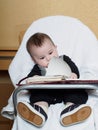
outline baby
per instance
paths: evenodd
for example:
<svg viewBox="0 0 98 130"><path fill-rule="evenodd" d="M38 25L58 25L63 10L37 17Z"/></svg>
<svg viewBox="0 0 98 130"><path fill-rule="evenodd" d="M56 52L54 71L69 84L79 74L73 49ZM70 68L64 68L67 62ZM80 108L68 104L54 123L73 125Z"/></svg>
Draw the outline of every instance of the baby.
<svg viewBox="0 0 98 130"><path fill-rule="evenodd" d="M61 103L62 101L65 105L64 109L60 112L60 122L63 126L67 126L81 122L82 122L87 119L90 115L91 114L91 110L90 106L87 105L86 102L88 100L88 96L87 92L83 89L49 89L45 88L47 89L35 89L29 90L30 94L30 102L19 102L17 106L17 109L19 114L23 119L32 124L38 127L42 127L47 120L48 118L48 107L52 104ZM79 78L79 71L77 67L73 61L67 56L65 54L61 56L59 56L57 49L57 47L53 42L51 38L46 34L42 33L37 33L33 35L32 35L27 42L27 50L35 64L32 68L31 72L27 75L27 77L38 76L43 76L46 74L46 70L49 64L50 60L54 57L62 58L69 66L71 69L71 76L68 78L72 79L76 79Z"/></svg>

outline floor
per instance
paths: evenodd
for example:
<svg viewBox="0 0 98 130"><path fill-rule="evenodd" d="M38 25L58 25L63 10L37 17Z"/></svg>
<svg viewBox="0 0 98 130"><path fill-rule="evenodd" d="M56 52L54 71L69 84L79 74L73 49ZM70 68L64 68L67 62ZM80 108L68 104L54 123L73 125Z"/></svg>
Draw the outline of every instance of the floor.
<svg viewBox="0 0 98 130"><path fill-rule="evenodd" d="M6 106L8 102L8 100L10 96L14 89L14 88L11 82L9 75L7 71L0 71L0 113L2 109L2 108ZM0 114L0 130L11 130L12 124L14 122L10 120L4 117L3 118Z"/></svg>

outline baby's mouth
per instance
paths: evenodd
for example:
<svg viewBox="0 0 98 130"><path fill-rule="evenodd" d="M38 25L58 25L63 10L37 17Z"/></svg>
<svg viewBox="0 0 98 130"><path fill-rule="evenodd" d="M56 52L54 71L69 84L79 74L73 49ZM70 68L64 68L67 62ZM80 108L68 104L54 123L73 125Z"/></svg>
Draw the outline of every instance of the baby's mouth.
<svg viewBox="0 0 98 130"><path fill-rule="evenodd" d="M49 62L46 67L47 69L49 65Z"/></svg>

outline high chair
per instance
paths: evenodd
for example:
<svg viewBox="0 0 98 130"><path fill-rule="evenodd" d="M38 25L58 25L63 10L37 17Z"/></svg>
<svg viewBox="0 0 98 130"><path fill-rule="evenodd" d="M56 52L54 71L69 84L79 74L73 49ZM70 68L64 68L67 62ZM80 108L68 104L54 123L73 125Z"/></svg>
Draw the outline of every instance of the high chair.
<svg viewBox="0 0 98 130"><path fill-rule="evenodd" d="M13 126L12 130L22 130L20 129L28 130L26 129L33 130L54 130L52 129L61 130L73 130L71 129L80 130L98 130L98 97L97 99L98 92L97 94L98 82L98 43L97 39L92 31L84 24L79 20L78 19L66 16L56 15L58 16L51 16L42 18L37 20L31 24L24 35L23 39L19 48L12 62L9 67L9 74L11 78L12 82L16 89L15 90L11 96L6 107L3 108L2 113L3 116L14 120ZM51 105L48 112L49 117L46 123L42 128L38 128L32 125L25 121L20 117L19 116L17 112L17 102L22 101L28 101L29 103L29 94L27 90L30 89L36 89L43 88L52 88L57 89L66 88L64 89L71 88L69 89L74 88L74 89L79 88L83 88L87 89L89 97L88 101L86 102L91 106L92 110L92 113L88 120L79 124L67 127L63 127L59 122L59 117L60 111L63 107L63 103L54 104L56 105ZM52 38L53 42L57 45L57 48L60 56L64 54L67 55L75 62L79 69L80 73L80 78L77 82L77 83L73 81L67 82L61 85L62 84L57 84L27 85L21 85L19 86L18 82L22 79L27 76L27 75L31 70L34 64L34 63L31 58L26 49L26 43L30 36L37 32L42 32L47 34Z"/></svg>

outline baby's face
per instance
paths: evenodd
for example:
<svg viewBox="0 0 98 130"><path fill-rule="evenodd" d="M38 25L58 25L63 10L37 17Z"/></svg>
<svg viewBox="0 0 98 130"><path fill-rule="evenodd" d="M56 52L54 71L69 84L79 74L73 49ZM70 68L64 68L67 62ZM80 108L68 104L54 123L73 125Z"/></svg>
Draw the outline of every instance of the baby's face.
<svg viewBox="0 0 98 130"><path fill-rule="evenodd" d="M52 57L58 57L57 46L53 45L53 43L51 43L51 41L47 39L43 42L45 43L40 47L34 46L31 47L31 54L33 59L35 63L43 67L47 68L50 61Z"/></svg>

